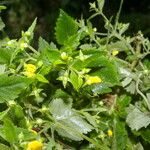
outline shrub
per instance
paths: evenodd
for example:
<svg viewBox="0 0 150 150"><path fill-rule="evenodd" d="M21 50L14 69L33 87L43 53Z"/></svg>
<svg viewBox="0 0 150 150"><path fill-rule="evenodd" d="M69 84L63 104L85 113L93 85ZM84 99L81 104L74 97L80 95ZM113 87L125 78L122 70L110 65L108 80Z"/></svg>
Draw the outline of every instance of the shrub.
<svg viewBox="0 0 150 150"><path fill-rule="evenodd" d="M95 13L88 19L75 20L62 10L60 10L60 14L57 20L55 31L57 45L52 42L48 43L41 37L39 38L37 51L31 45L36 24L36 18L27 31L22 31L22 37L19 39L12 39L6 38L0 41L0 129L0 149L25 149L29 150L33 149L37 150L42 149L59 149L98 149L107 150L111 149L118 150L144 148L149 145L150 140L149 133L150 116L149 112L150 108L150 63L148 57L150 53L150 41L144 37L141 32L137 33L134 37L127 37L124 33L128 28L129 24L124 24L119 22L119 18L122 2L118 13L115 19L108 19L103 13L104 0L98 0L90 5L91 10ZM97 29L92 26L91 19L98 15L103 18L105 25L106 33L97 32ZM1 31L4 26L1 20ZM1 9L6 8L1 5Z"/></svg>

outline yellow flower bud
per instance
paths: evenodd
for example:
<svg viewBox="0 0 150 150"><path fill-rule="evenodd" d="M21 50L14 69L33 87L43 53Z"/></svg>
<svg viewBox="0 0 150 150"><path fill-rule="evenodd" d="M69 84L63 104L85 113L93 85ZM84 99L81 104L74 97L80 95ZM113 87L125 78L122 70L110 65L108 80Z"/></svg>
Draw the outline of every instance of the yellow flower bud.
<svg viewBox="0 0 150 150"><path fill-rule="evenodd" d="M113 50L112 53L113 56L115 56L120 52L117 50Z"/></svg>
<svg viewBox="0 0 150 150"><path fill-rule="evenodd" d="M68 56L66 52L62 52L61 55L62 60L67 60L68 58Z"/></svg>
<svg viewBox="0 0 150 150"><path fill-rule="evenodd" d="M113 134L112 130L109 129L107 132L108 136L111 137L113 136Z"/></svg>
<svg viewBox="0 0 150 150"><path fill-rule="evenodd" d="M29 141L27 148L27 150L42 150L43 146L43 145L44 144L39 141L35 140L30 142Z"/></svg>
<svg viewBox="0 0 150 150"><path fill-rule="evenodd" d="M89 85L97 83L101 83L102 81L102 79L100 77L96 76L89 76L88 78L87 76L86 84Z"/></svg>
<svg viewBox="0 0 150 150"><path fill-rule="evenodd" d="M23 49L28 47L28 44L23 42L21 43L20 44L20 48Z"/></svg>

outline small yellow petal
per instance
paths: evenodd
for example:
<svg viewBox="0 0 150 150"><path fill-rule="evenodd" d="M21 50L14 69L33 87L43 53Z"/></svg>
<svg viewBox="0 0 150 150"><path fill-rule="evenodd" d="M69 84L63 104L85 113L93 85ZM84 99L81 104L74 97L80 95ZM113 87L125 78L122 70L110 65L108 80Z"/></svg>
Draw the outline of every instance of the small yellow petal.
<svg viewBox="0 0 150 150"><path fill-rule="evenodd" d="M36 66L32 64L25 64L24 67L27 72L29 72L34 73L36 70Z"/></svg>
<svg viewBox="0 0 150 150"><path fill-rule="evenodd" d="M102 81L100 77L96 76L89 76L86 81L86 84L89 85L97 83L101 83Z"/></svg>
<svg viewBox="0 0 150 150"><path fill-rule="evenodd" d="M29 141L27 148L27 150L42 150L43 145L44 144L39 141L35 140L30 142Z"/></svg>
<svg viewBox="0 0 150 150"><path fill-rule="evenodd" d="M112 130L108 130L107 133L110 138L111 136L112 138L113 134Z"/></svg>
<svg viewBox="0 0 150 150"><path fill-rule="evenodd" d="M113 56L115 56L120 52L117 50L113 50L112 53Z"/></svg>

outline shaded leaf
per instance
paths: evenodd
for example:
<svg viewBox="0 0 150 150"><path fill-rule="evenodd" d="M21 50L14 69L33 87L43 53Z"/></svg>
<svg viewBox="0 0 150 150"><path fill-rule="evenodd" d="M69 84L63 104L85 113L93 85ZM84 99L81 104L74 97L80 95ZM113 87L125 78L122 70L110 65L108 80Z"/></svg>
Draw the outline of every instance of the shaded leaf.
<svg viewBox="0 0 150 150"><path fill-rule="evenodd" d="M10 120L6 119L4 121L4 125L3 130L5 138L8 142L13 143L17 142L17 138L18 140L16 130L14 125Z"/></svg>
<svg viewBox="0 0 150 150"><path fill-rule="evenodd" d="M31 81L29 79L22 77L8 76L4 75L0 75L0 103L4 103L2 102L13 100L18 97L18 96L22 91L22 90L26 89L29 84Z"/></svg>
<svg viewBox="0 0 150 150"><path fill-rule="evenodd" d="M0 30L2 30L5 26L5 25L0 17ZM0 9L1 11L1 7L0 5Z"/></svg>
<svg viewBox="0 0 150 150"><path fill-rule="evenodd" d="M74 88L74 89L78 91L79 89L82 85L83 84L83 80L78 74L73 71L71 71L70 76L70 81L72 84Z"/></svg>
<svg viewBox="0 0 150 150"><path fill-rule="evenodd" d="M127 117L126 120L127 123L132 130L138 130L142 128L143 127L147 128L146 127L150 124L150 115L147 114L142 112L137 108L134 106L130 105L128 109L128 113L129 112Z"/></svg>
<svg viewBox="0 0 150 150"><path fill-rule="evenodd" d="M1 143L0 144L0 150L10 150L12 149L7 146Z"/></svg>
<svg viewBox="0 0 150 150"><path fill-rule="evenodd" d="M114 150L118 150L116 149L120 150L124 150L126 148L127 140L127 136L128 138L127 133L127 132L125 128L125 123L118 120L116 120L114 126L114 133L113 144L112 149Z"/></svg>
<svg viewBox="0 0 150 150"><path fill-rule="evenodd" d="M66 105L68 104L64 103L62 99L54 99L50 104L50 110L53 115L54 118L61 124L65 127L66 125L67 129L65 131L65 129L58 126L55 127L56 130L61 136L66 137L73 140L78 141L82 140L82 136L81 138L80 134L86 134L92 130L94 128L89 124L77 113L72 109L71 110L71 105Z"/></svg>
<svg viewBox="0 0 150 150"><path fill-rule="evenodd" d="M62 45L72 36L77 33L78 27L76 22L62 10L60 10L60 14L57 21L56 26L56 34L55 32L56 36L57 42Z"/></svg>

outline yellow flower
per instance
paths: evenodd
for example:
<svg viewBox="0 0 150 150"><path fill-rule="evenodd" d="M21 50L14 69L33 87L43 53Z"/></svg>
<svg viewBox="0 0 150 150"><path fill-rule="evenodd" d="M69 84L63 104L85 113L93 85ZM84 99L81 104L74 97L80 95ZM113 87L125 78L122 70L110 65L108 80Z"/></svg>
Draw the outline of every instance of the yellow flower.
<svg viewBox="0 0 150 150"><path fill-rule="evenodd" d="M89 76L88 78L87 76L86 84L89 85L97 83L101 83L102 81L100 77L96 76Z"/></svg>
<svg viewBox="0 0 150 150"><path fill-rule="evenodd" d="M112 130L109 129L107 132L108 136L111 137L113 136L113 134Z"/></svg>
<svg viewBox="0 0 150 150"><path fill-rule="evenodd" d="M25 64L24 66L25 70L24 75L25 75L30 78L34 76L35 75L36 67L35 65L31 64Z"/></svg>
<svg viewBox="0 0 150 150"><path fill-rule="evenodd" d="M120 52L117 50L113 50L112 53L113 56L115 56Z"/></svg>
<svg viewBox="0 0 150 150"><path fill-rule="evenodd" d="M43 145L44 144L39 141L35 140L30 142L29 141L27 148L27 150L42 150L43 146Z"/></svg>
<svg viewBox="0 0 150 150"><path fill-rule="evenodd" d="M32 64L25 64L24 66L26 71L29 72L35 73L36 69L36 66Z"/></svg>

